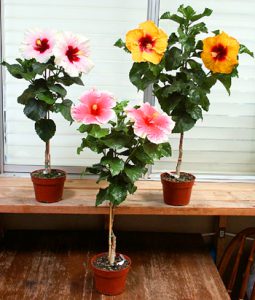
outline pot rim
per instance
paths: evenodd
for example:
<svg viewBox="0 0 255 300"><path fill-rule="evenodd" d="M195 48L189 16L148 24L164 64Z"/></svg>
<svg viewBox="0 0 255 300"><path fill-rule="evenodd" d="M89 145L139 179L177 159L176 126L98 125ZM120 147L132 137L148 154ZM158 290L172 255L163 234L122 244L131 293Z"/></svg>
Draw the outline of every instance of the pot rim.
<svg viewBox="0 0 255 300"><path fill-rule="evenodd" d="M108 255L108 253L107 252L104 252L100 253L93 255L91 259L90 260L90 265L92 269L100 270L100 271L108 273L116 273L121 272L130 268L131 266L131 261L130 257L127 256L127 255L120 253L116 253L116 255L119 255L120 254L124 256L127 260L129 264L125 268L118 270L105 270L97 267L93 265L93 263L96 259L97 258L101 256Z"/></svg>
<svg viewBox="0 0 255 300"><path fill-rule="evenodd" d="M63 178L67 176L67 172L61 169L54 168L51 170L55 170L61 172L62 174L61 176L50 178L46 178L36 177L35 178L34 173L45 170L41 168L42 169L37 169L31 172L30 171L30 175L32 178L43 179L43 180L47 179L51 180L52 179Z"/></svg>
<svg viewBox="0 0 255 300"><path fill-rule="evenodd" d="M161 181L168 182L168 181L173 183L180 184L188 183L193 182L196 180L196 176L191 173L185 172L181 172L181 174L186 174L191 176L192 178L191 180L187 181L173 181L164 179L163 176L167 174L168 175L172 173L175 174L176 172L174 171L172 172L164 172L160 174Z"/></svg>

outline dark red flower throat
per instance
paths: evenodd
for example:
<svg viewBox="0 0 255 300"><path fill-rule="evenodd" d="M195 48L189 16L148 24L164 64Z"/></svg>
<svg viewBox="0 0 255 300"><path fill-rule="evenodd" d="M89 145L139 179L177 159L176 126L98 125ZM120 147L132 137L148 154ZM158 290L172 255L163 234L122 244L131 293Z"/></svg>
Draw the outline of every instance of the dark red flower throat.
<svg viewBox="0 0 255 300"><path fill-rule="evenodd" d="M214 60L223 61L225 60L228 52L227 46L226 48L225 46L221 44L216 44L218 45L213 46L211 49L212 56Z"/></svg>
<svg viewBox="0 0 255 300"><path fill-rule="evenodd" d="M39 37L36 41L34 48L34 50L41 52L39 53L44 53L46 50L50 48L48 41L49 40L45 38L43 39L39 39Z"/></svg>
<svg viewBox="0 0 255 300"><path fill-rule="evenodd" d="M153 36L151 36L147 34L146 35L140 38L138 42L139 44L140 50L143 51L150 52L153 47L154 47L155 43L155 42L152 37Z"/></svg>
<svg viewBox="0 0 255 300"><path fill-rule="evenodd" d="M66 54L66 55L71 63L79 61L80 59L78 55L79 54L79 50L76 46L74 49L74 47L70 45L69 44L68 49L65 54Z"/></svg>

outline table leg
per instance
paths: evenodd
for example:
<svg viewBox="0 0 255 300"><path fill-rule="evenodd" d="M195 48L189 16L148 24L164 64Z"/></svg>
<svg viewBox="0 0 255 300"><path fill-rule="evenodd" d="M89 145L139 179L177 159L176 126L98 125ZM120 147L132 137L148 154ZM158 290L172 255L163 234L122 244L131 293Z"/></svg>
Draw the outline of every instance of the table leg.
<svg viewBox="0 0 255 300"><path fill-rule="evenodd" d="M0 241L3 239L4 235L4 229L2 221L2 216L0 213Z"/></svg>
<svg viewBox="0 0 255 300"><path fill-rule="evenodd" d="M216 237L216 264L218 265L223 254L225 249L226 232L227 222L227 216L219 216L217 220Z"/></svg>

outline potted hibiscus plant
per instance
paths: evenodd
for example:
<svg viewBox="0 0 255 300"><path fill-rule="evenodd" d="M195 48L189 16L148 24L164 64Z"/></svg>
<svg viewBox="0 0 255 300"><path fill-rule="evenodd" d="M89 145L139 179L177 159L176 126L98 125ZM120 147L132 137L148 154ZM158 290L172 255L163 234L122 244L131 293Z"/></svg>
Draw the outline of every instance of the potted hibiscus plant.
<svg viewBox="0 0 255 300"><path fill-rule="evenodd" d="M115 45L131 53L134 62L129 74L130 80L139 90L144 90L152 83L154 94L157 98L163 111L170 115L175 123L173 133L180 133L178 159L175 172L161 174L161 178L165 203L173 205L185 205L189 203L192 187L196 176L181 171L183 148L184 132L193 128L197 121L203 118L203 111L208 111L210 104L208 95L217 81L221 82L230 95L231 79L238 76L238 54L245 53L253 57L253 53L235 39L224 32L217 30L213 32L214 36L200 40L198 35L208 33L205 23L201 21L202 17L211 16L212 10L207 8L201 13L197 14L192 7L181 5L178 9L177 14L165 13L160 17L178 23L178 30L168 35L151 21L147 21L141 24L138 29L130 30L126 35L126 41L118 40Z"/></svg>
<svg viewBox="0 0 255 300"><path fill-rule="evenodd" d="M106 181L106 187L100 188L96 198L96 206L100 205L106 200L109 204L109 242L108 253L102 253L93 257L91 261L91 266L94 272L96 289L101 293L109 295L115 295L119 294L124 290L125 286L126 277L131 264L130 258L121 254L116 254L116 237L113 231L114 211L118 205L122 203L127 198L128 194L133 194L136 190L135 182L147 172L146 164L153 164L154 159L159 159L164 156L171 156L171 149L170 145L167 141L169 132L171 132L173 122L169 116L165 113L160 113L148 103L133 107L128 107L128 101L116 102L111 94L105 91L90 90L84 93L80 99L81 103L72 108L72 117L77 121L82 123L78 129L84 136L78 151L79 154L85 147L101 155L100 162L86 169L90 173L98 175L97 182Z"/></svg>
<svg viewBox="0 0 255 300"><path fill-rule="evenodd" d="M55 202L61 200L66 173L62 170L51 168L50 149L50 139L55 135L56 129L56 125L51 116L52 113L60 113L67 121L73 122L70 111L72 105L72 101L66 98L67 92L64 86L69 86L73 84L83 85L81 78L82 73L88 73L93 65L89 58L88 40L81 36L69 32L63 33L57 33L47 30L36 29L34 30L28 30L25 34L25 38L20 49L23 58L18 58L16 64L10 64L6 62L2 63L7 69L11 75L18 79L23 79L27 81L29 85L17 99L17 102L24 105L23 113L34 122L34 127L37 134L45 143L45 152L44 169L37 170L32 172L31 176L34 186L36 200L40 202Z"/></svg>

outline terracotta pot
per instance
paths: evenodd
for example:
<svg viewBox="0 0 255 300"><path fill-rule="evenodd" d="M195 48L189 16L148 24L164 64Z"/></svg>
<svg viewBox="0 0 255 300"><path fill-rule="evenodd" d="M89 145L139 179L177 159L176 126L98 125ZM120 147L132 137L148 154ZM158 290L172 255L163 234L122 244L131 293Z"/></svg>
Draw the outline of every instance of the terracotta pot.
<svg viewBox="0 0 255 300"><path fill-rule="evenodd" d="M127 261L128 260L129 264L127 267L121 270L117 271L111 271L100 269L94 266L93 262L99 257L102 256L107 255L107 253L101 253L92 257L91 262L90 260L92 271L93 269L94 275L94 281L96 290L101 294L110 295L112 296L121 294L125 289L126 283L127 274L128 274L131 264L131 260L128 256L124 255L123 255Z"/></svg>
<svg viewBox="0 0 255 300"><path fill-rule="evenodd" d="M195 181L195 176L191 174L187 173L186 174L190 175L192 179L191 181L180 182L176 182L169 180L168 180L164 177L169 173L162 173L161 176L161 180L163 188L163 192L164 202L169 205L178 206L183 206L189 204L191 195L192 188ZM182 174L184 174L183 171Z"/></svg>
<svg viewBox="0 0 255 300"><path fill-rule="evenodd" d="M63 174L64 175L56 178L43 178L35 177L33 174L43 170L35 170L30 174L34 186L35 196L35 197L38 202L51 203L57 202L61 200L62 199L64 184L66 177L66 173L62 170L56 170Z"/></svg>

